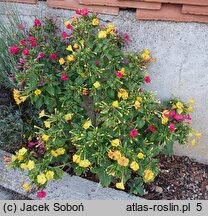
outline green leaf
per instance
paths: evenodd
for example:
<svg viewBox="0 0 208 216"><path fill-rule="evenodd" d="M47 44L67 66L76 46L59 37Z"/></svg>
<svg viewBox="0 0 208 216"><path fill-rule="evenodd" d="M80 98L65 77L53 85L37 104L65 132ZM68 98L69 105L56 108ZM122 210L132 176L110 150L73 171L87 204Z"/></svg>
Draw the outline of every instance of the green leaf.
<svg viewBox="0 0 208 216"><path fill-rule="evenodd" d="M57 167L53 168L53 169L55 173L54 178L55 179L57 179L55 180L62 178L63 174L64 176L64 171Z"/></svg>
<svg viewBox="0 0 208 216"><path fill-rule="evenodd" d="M165 144L164 148L161 153L163 154L172 155L173 153L173 143L168 142L168 143Z"/></svg>
<svg viewBox="0 0 208 216"><path fill-rule="evenodd" d="M136 123L139 129L143 128L143 127L145 124L145 120L141 119L137 119Z"/></svg>

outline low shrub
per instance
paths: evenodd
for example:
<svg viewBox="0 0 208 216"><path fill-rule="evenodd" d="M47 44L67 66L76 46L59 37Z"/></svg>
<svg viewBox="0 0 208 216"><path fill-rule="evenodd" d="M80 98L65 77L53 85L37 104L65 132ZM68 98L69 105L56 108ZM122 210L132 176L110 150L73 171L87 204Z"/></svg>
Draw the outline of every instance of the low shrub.
<svg viewBox="0 0 208 216"><path fill-rule="evenodd" d="M158 165L159 161L154 157L162 152L172 153L172 144L176 141L182 144L186 144L188 135L192 130L190 123L191 118L189 113L194 109L180 100L173 99L163 103L156 99L154 93L143 89L141 85L152 82L147 71L148 64L154 61L148 49L130 53L125 51L125 45L130 42L127 34L120 33L113 24L104 25L95 14L89 15L87 9L75 11L79 16L72 17L72 21L65 21L66 30L61 32L52 19L41 21L35 18L33 27L26 30L19 44L15 44L9 49L11 54L18 56L20 66L16 77L19 89L14 89L14 98L17 104L21 106L26 100L40 110L38 118L42 120L42 126L34 125L36 132L36 137L32 136L26 146L18 151L11 158L10 167L27 170L31 182L22 184L27 191L34 187L38 190L43 190L46 186L48 181L61 178L63 173L62 169L68 164L78 176L89 171L97 174L102 185L106 187L113 183L116 188L123 190L128 186L131 192L137 194L143 195L143 183L153 181L160 171ZM195 103L192 99L190 103Z"/></svg>

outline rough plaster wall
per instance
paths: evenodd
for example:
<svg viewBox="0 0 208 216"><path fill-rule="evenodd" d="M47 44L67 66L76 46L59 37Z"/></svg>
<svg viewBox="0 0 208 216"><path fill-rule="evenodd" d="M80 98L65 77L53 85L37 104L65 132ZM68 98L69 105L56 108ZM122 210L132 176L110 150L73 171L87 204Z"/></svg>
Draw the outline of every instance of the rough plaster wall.
<svg viewBox="0 0 208 216"><path fill-rule="evenodd" d="M135 21L135 12L131 11L121 11L119 16L114 16L102 15L100 16L103 21L110 21L114 22L116 26L124 32L128 33L132 41L128 49L132 49L139 50L145 48L149 48L157 61L151 65L149 69L152 81L152 84L146 86L149 90L157 91L157 97L163 99L169 99L172 95L177 96L187 102L191 97L196 101L196 108L193 116L193 125L195 129L203 132L203 138L199 140L196 146L194 148L191 144L182 146L175 145L175 153L179 155L186 155L196 159L202 162L208 163L208 123L207 125L208 117L207 113L208 105L208 24L186 23L182 23L154 21ZM41 17L49 16L58 17L65 19L71 18L74 13L74 11L47 8L46 4L39 1L38 5L15 4L25 20L31 22L34 16ZM0 15L4 15L5 11L6 3L0 3ZM14 4L8 3L9 7Z"/></svg>

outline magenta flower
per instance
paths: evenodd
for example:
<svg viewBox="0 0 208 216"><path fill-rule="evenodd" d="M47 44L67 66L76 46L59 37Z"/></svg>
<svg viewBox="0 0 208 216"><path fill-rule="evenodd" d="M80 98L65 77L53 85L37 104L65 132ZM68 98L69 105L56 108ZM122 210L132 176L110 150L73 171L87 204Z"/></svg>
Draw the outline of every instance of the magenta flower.
<svg viewBox="0 0 208 216"><path fill-rule="evenodd" d="M28 54L29 56L29 52L28 48L25 48L23 51L23 55L27 56Z"/></svg>
<svg viewBox="0 0 208 216"><path fill-rule="evenodd" d="M125 40L129 40L129 36L126 32L126 34L124 34L124 38Z"/></svg>
<svg viewBox="0 0 208 216"><path fill-rule="evenodd" d="M118 78L122 78L123 76L123 74L118 71L116 71L116 75Z"/></svg>
<svg viewBox="0 0 208 216"><path fill-rule="evenodd" d="M66 27L67 29L72 30L73 30L73 29L72 25L68 24Z"/></svg>
<svg viewBox="0 0 208 216"><path fill-rule="evenodd" d="M45 55L41 52L40 52L37 57L37 59L42 59L44 56Z"/></svg>
<svg viewBox="0 0 208 216"><path fill-rule="evenodd" d="M130 131L130 136L134 138L134 137L138 136L139 133L138 132L136 129L134 129Z"/></svg>
<svg viewBox="0 0 208 216"><path fill-rule="evenodd" d="M96 66L100 64L101 63L97 60L95 63Z"/></svg>
<svg viewBox="0 0 208 216"><path fill-rule="evenodd" d="M168 127L171 132L174 132L175 128L175 125L171 123Z"/></svg>
<svg viewBox="0 0 208 216"><path fill-rule="evenodd" d="M149 128L149 129L153 134L155 132L155 128L152 124Z"/></svg>
<svg viewBox="0 0 208 216"><path fill-rule="evenodd" d="M50 57L52 60L56 60L57 56L57 54L56 53L52 53L51 55L50 53Z"/></svg>
<svg viewBox="0 0 208 216"><path fill-rule="evenodd" d="M42 25L41 24L41 23L39 19L35 19L34 22L34 26Z"/></svg>
<svg viewBox="0 0 208 216"><path fill-rule="evenodd" d="M62 74L61 77L62 80L65 81L69 79L69 78L66 74Z"/></svg>
<svg viewBox="0 0 208 216"><path fill-rule="evenodd" d="M18 27L18 29L24 29L24 26L21 24L19 24Z"/></svg>
<svg viewBox="0 0 208 216"><path fill-rule="evenodd" d="M191 116L188 114L187 114L185 118L188 120L192 120Z"/></svg>
<svg viewBox="0 0 208 216"><path fill-rule="evenodd" d="M84 16L88 16L88 10L89 9L85 8L81 10L76 10L76 14Z"/></svg>
<svg viewBox="0 0 208 216"><path fill-rule="evenodd" d="M175 111L171 110L169 113L169 114L173 119L175 117L176 113Z"/></svg>
<svg viewBox="0 0 208 216"><path fill-rule="evenodd" d="M179 121L183 121L184 120L184 116L181 114L177 114L177 116L176 114L174 118Z"/></svg>
<svg viewBox="0 0 208 216"><path fill-rule="evenodd" d="M147 83L151 83L151 80L149 76L145 76L144 79L145 82Z"/></svg>
<svg viewBox="0 0 208 216"><path fill-rule="evenodd" d="M9 53L12 54L17 54L20 50L21 49L17 46L13 46L9 48Z"/></svg>
<svg viewBox="0 0 208 216"><path fill-rule="evenodd" d="M20 39L20 44L24 46L28 45L27 44L23 38L21 41Z"/></svg>
<svg viewBox="0 0 208 216"><path fill-rule="evenodd" d="M42 190L41 190L37 192L37 198L42 198L46 197L46 192Z"/></svg>

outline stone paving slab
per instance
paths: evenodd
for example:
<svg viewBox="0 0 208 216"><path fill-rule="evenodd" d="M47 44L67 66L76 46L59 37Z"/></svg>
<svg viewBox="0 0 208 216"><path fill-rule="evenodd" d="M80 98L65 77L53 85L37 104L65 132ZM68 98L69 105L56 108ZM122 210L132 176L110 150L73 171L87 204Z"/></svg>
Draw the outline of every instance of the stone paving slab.
<svg viewBox="0 0 208 216"><path fill-rule="evenodd" d="M141 200L142 198L130 195L128 193L110 188L102 188L98 183L87 180L77 176L71 176L68 174L66 172L61 180L49 182L48 186L46 190L47 195L44 199L51 200ZM9 189L29 198L33 199L37 199L35 194L28 194L21 186L22 182L29 182L28 177L27 179L26 173L23 173L18 170L7 169L4 164L3 157L5 154L10 155L4 151L0 150L0 186Z"/></svg>

